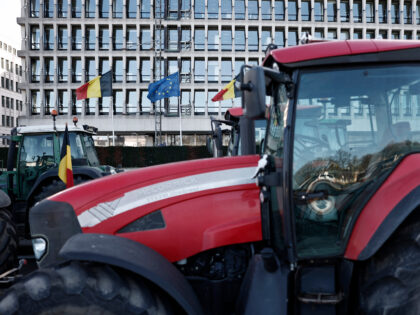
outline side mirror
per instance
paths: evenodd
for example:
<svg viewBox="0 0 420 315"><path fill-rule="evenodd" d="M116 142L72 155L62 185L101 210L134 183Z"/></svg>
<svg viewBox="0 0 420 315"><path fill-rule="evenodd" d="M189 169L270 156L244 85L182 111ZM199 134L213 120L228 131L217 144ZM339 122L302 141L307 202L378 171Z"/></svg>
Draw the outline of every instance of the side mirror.
<svg viewBox="0 0 420 315"><path fill-rule="evenodd" d="M252 119L264 118L266 106L266 99L265 101L266 93L265 76L264 69L259 66L254 66L244 73L243 74L244 67L241 69L243 81L241 83L241 88L243 92L243 106L245 110L245 116Z"/></svg>

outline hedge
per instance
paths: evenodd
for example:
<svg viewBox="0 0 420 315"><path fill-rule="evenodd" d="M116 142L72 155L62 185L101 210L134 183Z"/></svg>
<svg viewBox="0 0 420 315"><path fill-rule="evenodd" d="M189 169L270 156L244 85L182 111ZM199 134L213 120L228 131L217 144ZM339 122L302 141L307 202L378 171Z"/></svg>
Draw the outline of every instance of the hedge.
<svg viewBox="0 0 420 315"><path fill-rule="evenodd" d="M178 161L204 158L211 157L205 146L168 146L166 147L97 147L98 156L101 164L106 165L119 166L125 168L141 167L154 165ZM0 158L3 162L3 167L6 167L7 153L8 148L1 147L0 150Z"/></svg>

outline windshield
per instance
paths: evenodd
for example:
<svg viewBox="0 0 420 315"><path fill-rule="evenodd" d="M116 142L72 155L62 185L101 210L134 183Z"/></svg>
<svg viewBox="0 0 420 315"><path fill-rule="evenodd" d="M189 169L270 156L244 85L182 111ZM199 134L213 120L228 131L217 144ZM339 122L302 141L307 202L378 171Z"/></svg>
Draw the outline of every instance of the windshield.
<svg viewBox="0 0 420 315"><path fill-rule="evenodd" d="M92 155L92 151L93 141L90 135L72 132L69 133L70 148L71 152L72 162L74 166L89 165L94 166L99 165L98 159L95 151ZM60 149L63 142L63 138L64 134L62 132L60 135ZM83 140L84 142L84 147L83 144Z"/></svg>
<svg viewBox="0 0 420 315"><path fill-rule="evenodd" d="M406 65L380 66L343 68L326 70L312 70L302 71L299 79L296 106L293 169L294 210L296 218L297 250L300 257L328 256L342 253L349 233L351 223L357 212L388 173L406 155L411 152L420 152L420 65Z"/></svg>
<svg viewBox="0 0 420 315"><path fill-rule="evenodd" d="M41 134L39 135L25 135L23 139L23 143L21 147L19 159L21 167L31 167L54 164L53 135Z"/></svg>

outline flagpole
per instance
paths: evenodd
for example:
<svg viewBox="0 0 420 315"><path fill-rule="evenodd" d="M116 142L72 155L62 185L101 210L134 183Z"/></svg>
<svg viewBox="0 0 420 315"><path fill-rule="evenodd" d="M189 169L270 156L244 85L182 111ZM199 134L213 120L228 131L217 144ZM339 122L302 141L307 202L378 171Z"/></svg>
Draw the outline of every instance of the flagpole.
<svg viewBox="0 0 420 315"><path fill-rule="evenodd" d="M179 120L180 136L180 146L183 146L182 135L182 110L181 105L180 98L178 95L178 99L179 115Z"/></svg>
<svg viewBox="0 0 420 315"><path fill-rule="evenodd" d="M111 106L111 111L112 127L112 141L114 148L115 146L115 134L114 121L114 117L113 113L114 109L114 105L112 101L111 103L112 107Z"/></svg>

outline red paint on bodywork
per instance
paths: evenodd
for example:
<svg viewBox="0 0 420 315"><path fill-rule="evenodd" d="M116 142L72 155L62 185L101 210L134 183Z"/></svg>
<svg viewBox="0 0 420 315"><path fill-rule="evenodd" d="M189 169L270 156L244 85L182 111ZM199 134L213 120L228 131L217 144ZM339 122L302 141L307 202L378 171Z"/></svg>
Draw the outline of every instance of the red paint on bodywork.
<svg viewBox="0 0 420 315"><path fill-rule="evenodd" d="M154 249L172 261L177 261L208 249L238 243L254 242L262 239L261 231L259 189L255 184L245 184L201 191L165 199L138 207L110 218L92 227L82 229L86 233L97 233L116 234L142 243ZM256 167L259 156L239 156L225 158L207 159L169 164L135 170L106 177L69 189L50 198L51 200L67 202L72 205L78 215L102 202L110 202L124 195L125 192L157 183L181 177L215 171L247 167ZM167 227L161 229L118 234L119 230L128 224L156 210L161 210Z"/></svg>
<svg viewBox="0 0 420 315"><path fill-rule="evenodd" d="M371 53L375 53L396 50L415 48L420 47L420 41L382 40L347 40L343 41L321 42L274 50L270 53L276 62L284 64L293 63L324 58Z"/></svg>
<svg viewBox="0 0 420 315"><path fill-rule="evenodd" d="M398 203L410 192L419 185L420 173L420 154L414 154L408 156L402 161L374 195L367 204L359 216L351 234L345 253L345 258L355 260L357 260L360 254L367 245L374 234L384 220Z"/></svg>

